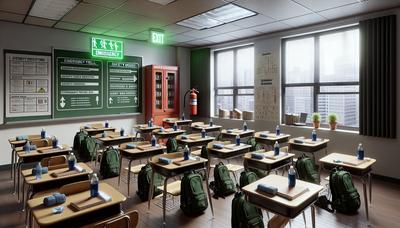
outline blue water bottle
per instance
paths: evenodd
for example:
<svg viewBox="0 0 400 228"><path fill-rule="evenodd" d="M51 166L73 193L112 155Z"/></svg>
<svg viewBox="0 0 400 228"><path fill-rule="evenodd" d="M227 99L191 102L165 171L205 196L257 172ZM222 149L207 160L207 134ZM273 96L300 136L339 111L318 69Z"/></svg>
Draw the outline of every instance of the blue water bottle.
<svg viewBox="0 0 400 228"><path fill-rule="evenodd" d="M212 127L213 125L213 120L214 119L210 118L209 125L210 126Z"/></svg>
<svg viewBox="0 0 400 228"><path fill-rule="evenodd" d="M23 147L23 150L26 152L24 153L29 153L31 150L31 146L29 141L26 141L26 143Z"/></svg>
<svg viewBox="0 0 400 228"><path fill-rule="evenodd" d="M248 130L248 127L246 121L243 123L243 130L246 131Z"/></svg>
<svg viewBox="0 0 400 228"><path fill-rule="evenodd" d="M36 180L40 180L42 176L42 167L40 162L37 163L35 169L36 167L36 172L35 174Z"/></svg>
<svg viewBox="0 0 400 228"><path fill-rule="evenodd" d="M41 129L41 133L40 136L41 134L41 139L45 139L46 137L46 132L44 128Z"/></svg>
<svg viewBox="0 0 400 228"><path fill-rule="evenodd" d="M123 127L121 127L120 132L120 136L124 136L124 131L125 131Z"/></svg>
<svg viewBox="0 0 400 228"><path fill-rule="evenodd" d="M189 155L190 151L187 145L185 145L183 154L184 156L184 160L189 160Z"/></svg>
<svg viewBox="0 0 400 228"><path fill-rule="evenodd" d="M274 156L278 156L280 152L280 147L278 142L276 141L274 145Z"/></svg>
<svg viewBox="0 0 400 228"><path fill-rule="evenodd" d="M185 115L183 111L181 119L184 120L185 120Z"/></svg>
<svg viewBox="0 0 400 228"><path fill-rule="evenodd" d="M364 150L362 144L363 143L359 143L357 151L357 156L358 160L364 160Z"/></svg>
<svg viewBox="0 0 400 228"><path fill-rule="evenodd" d="M98 195L99 186L98 188L99 183L99 180L96 173L93 173L90 181L90 196L93 197L97 197Z"/></svg>
<svg viewBox="0 0 400 228"><path fill-rule="evenodd" d="M278 124L276 127L276 134L277 136L280 135L280 128Z"/></svg>
<svg viewBox="0 0 400 228"><path fill-rule="evenodd" d="M312 134L312 141L316 141L317 139L317 134L315 129L313 129Z"/></svg>
<svg viewBox="0 0 400 228"><path fill-rule="evenodd" d="M296 183L296 172L293 166L290 166L290 168L288 174L288 178L289 186L290 188L295 187Z"/></svg>
<svg viewBox="0 0 400 228"><path fill-rule="evenodd" d="M76 158L73 152L71 152L68 157L68 164L69 170L73 170L75 169L76 159Z"/></svg>
<svg viewBox="0 0 400 228"><path fill-rule="evenodd" d="M53 148L57 148L58 146L58 140L56 136L53 136L52 141L52 146Z"/></svg>
<svg viewBox="0 0 400 228"><path fill-rule="evenodd" d="M236 136L236 144L238 147L241 143L240 139L240 135L238 133Z"/></svg>
<svg viewBox="0 0 400 228"><path fill-rule="evenodd" d="M156 146L156 140L157 142L155 135L153 135L151 139L151 146L154 147Z"/></svg>
<svg viewBox="0 0 400 228"><path fill-rule="evenodd" d="M202 138L206 138L206 132L204 128L202 128L201 132L201 136Z"/></svg>
<svg viewBox="0 0 400 228"><path fill-rule="evenodd" d="M173 130L176 131L178 130L178 127L176 121L173 126Z"/></svg>
<svg viewBox="0 0 400 228"><path fill-rule="evenodd" d="M109 123L107 119L105 123L105 128L109 128Z"/></svg>

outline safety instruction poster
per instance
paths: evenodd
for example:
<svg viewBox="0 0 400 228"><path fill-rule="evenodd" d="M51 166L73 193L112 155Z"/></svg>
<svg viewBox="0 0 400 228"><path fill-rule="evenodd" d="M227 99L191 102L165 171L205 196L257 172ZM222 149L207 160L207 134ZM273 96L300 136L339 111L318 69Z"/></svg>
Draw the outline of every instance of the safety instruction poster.
<svg viewBox="0 0 400 228"><path fill-rule="evenodd" d="M42 116L50 116L52 111L51 100L52 89L51 55L46 53L34 54L29 52L11 51L5 51L5 117L8 118L29 117Z"/></svg>

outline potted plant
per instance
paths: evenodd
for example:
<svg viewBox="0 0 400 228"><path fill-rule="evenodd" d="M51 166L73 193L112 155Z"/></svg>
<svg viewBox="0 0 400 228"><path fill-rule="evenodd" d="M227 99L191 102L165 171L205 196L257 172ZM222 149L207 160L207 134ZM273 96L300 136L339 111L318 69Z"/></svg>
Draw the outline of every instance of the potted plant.
<svg viewBox="0 0 400 228"><path fill-rule="evenodd" d="M321 117L320 113L313 113L312 115L313 127L317 129L318 128L320 127L320 121Z"/></svg>
<svg viewBox="0 0 400 228"><path fill-rule="evenodd" d="M331 130L336 130L337 126L337 115L334 113L332 113L328 115L328 120L330 127Z"/></svg>

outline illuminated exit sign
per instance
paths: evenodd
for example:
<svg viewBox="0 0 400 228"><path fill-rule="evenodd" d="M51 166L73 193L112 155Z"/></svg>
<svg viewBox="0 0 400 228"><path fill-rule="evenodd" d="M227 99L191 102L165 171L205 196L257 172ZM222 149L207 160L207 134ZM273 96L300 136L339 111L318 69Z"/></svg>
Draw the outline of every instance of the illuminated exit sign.
<svg viewBox="0 0 400 228"><path fill-rule="evenodd" d="M151 38L150 36L150 38L152 43L157 44L164 44L164 33L160 31L155 31L151 30L150 33Z"/></svg>
<svg viewBox="0 0 400 228"><path fill-rule="evenodd" d="M121 41L107 39L92 37L91 42L91 55L94 57L100 58L115 59L123 59L123 42Z"/></svg>

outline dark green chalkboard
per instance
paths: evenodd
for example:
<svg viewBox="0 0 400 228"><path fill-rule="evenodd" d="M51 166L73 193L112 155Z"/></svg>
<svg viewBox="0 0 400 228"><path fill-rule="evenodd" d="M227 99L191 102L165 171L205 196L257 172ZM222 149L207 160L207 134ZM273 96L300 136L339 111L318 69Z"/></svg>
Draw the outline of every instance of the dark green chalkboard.
<svg viewBox="0 0 400 228"><path fill-rule="evenodd" d="M90 53L54 49L54 84L53 89L54 93L53 98L54 109L53 114L55 118L80 117L102 115L108 115L128 113L137 113L141 112L141 89L142 67L142 57L126 56L121 60L112 60L96 59L91 57Z"/></svg>

